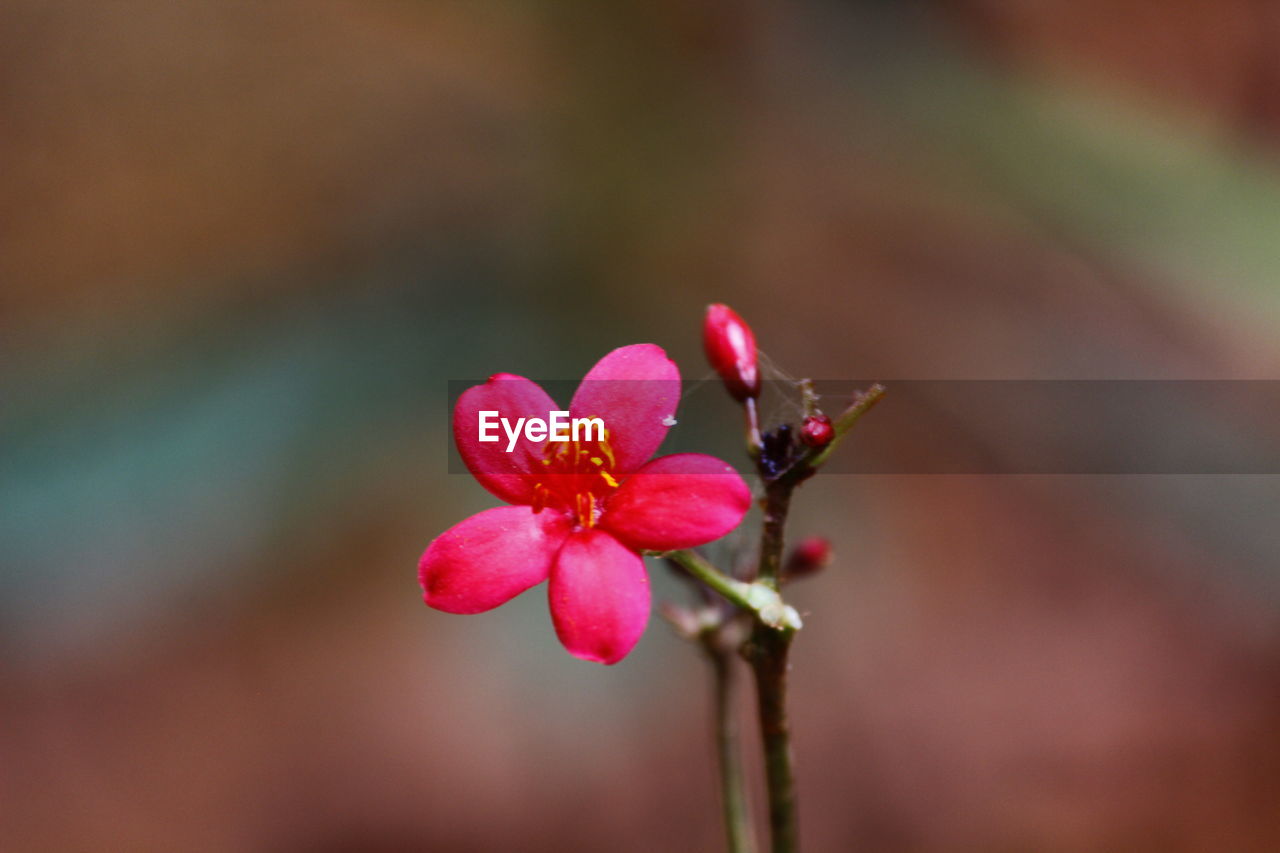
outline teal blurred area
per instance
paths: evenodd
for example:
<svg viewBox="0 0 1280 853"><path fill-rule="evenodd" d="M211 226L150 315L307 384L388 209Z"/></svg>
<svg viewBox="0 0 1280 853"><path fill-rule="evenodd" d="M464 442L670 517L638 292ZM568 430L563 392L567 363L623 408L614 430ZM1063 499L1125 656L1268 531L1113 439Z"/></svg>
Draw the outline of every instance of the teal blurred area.
<svg viewBox="0 0 1280 853"><path fill-rule="evenodd" d="M450 380L507 372L568 380L615 346L651 340L679 362L690 406L722 395L702 360L698 326L706 302L727 301L753 323L774 388L800 376L900 379L1274 379L1280 369L1280 171L1280 20L1265 2L1006 3L982 0L747 2L274 2L13 0L0 9L0 756L0 850L718 850L705 665L655 617L636 652L612 669L576 662L557 646L541 588L485 616L453 617L422 606L415 563L432 536L495 501L468 476L448 473ZM1280 846L1280 543L1275 476L933 476L817 477L798 497L793 533L830 535L838 562L793 592L805 614L793 674L803 833L810 850L1272 850ZM1245 447L1277 430L1271 419L1211 418L1212 441ZM655 599L678 599L684 590L653 563ZM764 409L772 422L796 415L797 401L778 394ZM706 451L735 453L737 435L697 435ZM983 424L939 419L962 442ZM716 557L750 541L755 514Z"/></svg>
<svg viewBox="0 0 1280 853"><path fill-rule="evenodd" d="M217 577L263 551L311 536L317 519L344 512L346 489L370 469L410 450L418 483L438 479L449 419L443 385L452 372L467 365L471 336L478 333L500 340L491 357L512 361L538 346L533 323L514 320L537 309L512 297L510 315L491 317L484 297L502 285L478 257L470 264L437 259L367 273L364 280L329 286L303 302L273 300L252 309L203 313L196 328L185 325L127 345L133 351L120 360L83 353L47 372L21 364L9 378L1 462L8 620L54 644L99 628L101 620L126 619L153 597L230 581ZM53 530L75 531L75 535L50 537Z"/></svg>

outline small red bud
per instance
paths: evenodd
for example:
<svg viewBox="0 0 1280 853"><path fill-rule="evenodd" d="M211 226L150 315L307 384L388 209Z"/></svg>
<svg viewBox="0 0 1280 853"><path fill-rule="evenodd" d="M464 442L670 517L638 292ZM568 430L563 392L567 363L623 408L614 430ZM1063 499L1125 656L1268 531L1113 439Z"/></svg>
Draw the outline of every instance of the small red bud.
<svg viewBox="0 0 1280 853"><path fill-rule="evenodd" d="M806 417L803 422L800 432L800 437L804 444L813 448L822 448L829 444L834 437L834 428L831 420L827 415L819 414Z"/></svg>
<svg viewBox="0 0 1280 853"><path fill-rule="evenodd" d="M707 359L720 376L730 394L739 402L758 397L760 393L761 385L757 362L756 344L752 330L738 314L726 305L717 303L708 306L704 322L703 335Z"/></svg>
<svg viewBox="0 0 1280 853"><path fill-rule="evenodd" d="M813 536L804 539L793 549L783 569L783 576L789 580L817 573L831 562L833 552L830 540L820 536Z"/></svg>

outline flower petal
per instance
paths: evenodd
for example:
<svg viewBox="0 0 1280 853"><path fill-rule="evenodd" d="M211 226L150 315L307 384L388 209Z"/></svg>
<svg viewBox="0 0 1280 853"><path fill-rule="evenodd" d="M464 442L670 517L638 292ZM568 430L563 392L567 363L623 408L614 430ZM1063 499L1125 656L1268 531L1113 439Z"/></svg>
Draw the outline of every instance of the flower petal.
<svg viewBox="0 0 1280 853"><path fill-rule="evenodd" d="M606 664L616 663L629 653L644 631L650 611L650 587L642 558L608 533L598 529L586 529L571 534L557 556L549 586L549 601L556 633L564 647L576 657Z"/></svg>
<svg viewBox="0 0 1280 853"><path fill-rule="evenodd" d="M501 499L511 504L529 504L533 502L535 482L531 477L539 468L544 452L544 444L527 441L522 435L510 453L506 452L508 440L503 427L490 428L489 435L498 435L498 441L479 442L479 411L495 411L515 425L517 419L535 417L546 420L550 412L558 408L548 394L537 384L523 377L507 374L495 374L484 385L474 386L461 394L455 407L453 426L454 438L463 461L482 486Z"/></svg>
<svg viewBox="0 0 1280 853"><path fill-rule="evenodd" d="M616 349L605 356L588 372L576 392L570 406L571 417L601 417L609 433L609 442L616 460L615 474L626 474L636 469L652 456L664 439L678 404L680 395L680 378L678 369L661 348L652 344L637 344Z"/></svg>
<svg viewBox="0 0 1280 853"><path fill-rule="evenodd" d="M752 504L750 490L739 474L724 461L702 454L675 454L654 459L627 478L606 504L600 524L626 544L636 549L668 550L705 544L726 534L739 524Z"/></svg>
<svg viewBox="0 0 1280 853"><path fill-rule="evenodd" d="M570 523L564 515L549 511L534 513L529 507L497 507L474 515L455 525L431 542L420 560L419 577L426 603L433 608L451 613L468 614L483 612L498 606L547 578L554 557L570 531Z"/></svg>

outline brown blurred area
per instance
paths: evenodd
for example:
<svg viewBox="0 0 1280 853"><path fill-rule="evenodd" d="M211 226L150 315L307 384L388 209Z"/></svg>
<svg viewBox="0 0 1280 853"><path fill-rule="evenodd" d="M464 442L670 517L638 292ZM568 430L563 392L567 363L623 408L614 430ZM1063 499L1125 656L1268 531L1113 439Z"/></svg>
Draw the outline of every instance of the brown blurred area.
<svg viewBox="0 0 1280 853"><path fill-rule="evenodd" d="M491 501L473 481L445 473L445 381L504 371L569 378L613 346L650 339L668 348L690 382L705 378L696 331L704 303L726 300L751 321L773 364L794 375L893 378L1274 378L1276 371L1280 15L1263 1L806 3L279 2L14 0L0 7L0 538L0 850L715 850L719 840L702 663L655 618L636 653L613 669L579 663L557 648L540 589L484 617L454 618L422 607L413 572L430 537ZM794 592L807 620L794 650L794 708L803 836L808 850L1273 850L1280 847L1280 557L1274 477L830 477L818 477L799 494L793 532L832 535L837 564ZM1238 441L1261 424L1222 425L1214 440Z"/></svg>

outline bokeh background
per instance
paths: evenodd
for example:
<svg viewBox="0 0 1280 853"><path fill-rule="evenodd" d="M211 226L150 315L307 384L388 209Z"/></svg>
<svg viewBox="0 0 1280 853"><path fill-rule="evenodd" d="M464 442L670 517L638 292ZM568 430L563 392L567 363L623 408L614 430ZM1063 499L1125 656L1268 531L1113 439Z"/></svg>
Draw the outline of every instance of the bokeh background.
<svg viewBox="0 0 1280 853"><path fill-rule="evenodd" d="M618 344L652 340L678 360L693 394L713 394L697 338L703 305L726 300L748 317L779 375L897 379L1274 379L1280 371L1280 9L1266 0L938 0L914 2L351 0L5 0L0 20L0 848L12 851L716 850L720 843L709 741L706 666L656 618L634 655L612 669L574 661L557 646L540 589L485 617L451 617L422 606L415 561L434 534L493 501L470 477L447 473L447 381L503 371L570 379ZM838 563L793 592L808 621L794 649L793 699L804 836L811 850L1280 850L1280 482L1269 476L846 476L818 477L799 494L793 531L831 535ZM1225 422L1205 440L1240 443L1277 429L1264 417ZM680 593L654 565L659 593Z"/></svg>

